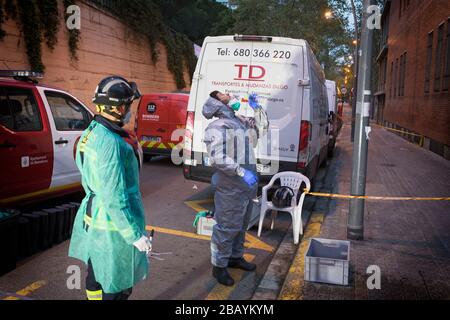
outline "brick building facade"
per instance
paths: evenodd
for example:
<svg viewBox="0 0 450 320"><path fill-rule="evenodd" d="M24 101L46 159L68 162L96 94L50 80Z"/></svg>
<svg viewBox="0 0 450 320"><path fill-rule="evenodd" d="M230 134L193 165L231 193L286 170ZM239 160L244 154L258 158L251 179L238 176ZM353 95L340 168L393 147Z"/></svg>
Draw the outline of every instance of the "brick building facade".
<svg viewBox="0 0 450 320"><path fill-rule="evenodd" d="M375 102L375 116L379 123L420 136L403 133L404 137L421 144L426 148L445 157L450 160L450 4L449 0L387 0L385 4L382 19L382 32L380 48L377 59L379 79Z"/></svg>

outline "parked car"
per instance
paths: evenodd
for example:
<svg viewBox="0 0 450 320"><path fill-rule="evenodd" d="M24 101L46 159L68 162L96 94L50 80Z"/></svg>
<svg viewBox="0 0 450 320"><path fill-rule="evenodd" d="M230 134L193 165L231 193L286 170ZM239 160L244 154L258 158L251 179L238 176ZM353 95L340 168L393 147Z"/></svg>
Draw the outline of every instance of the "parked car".
<svg viewBox="0 0 450 320"><path fill-rule="evenodd" d="M185 144L184 175L188 179L209 182L213 171L208 165L206 147L203 141L204 132L209 122L202 114L202 107L211 92L217 90L239 96L243 105L238 113L245 116L253 116L253 110L245 103L249 95L255 93L259 96L260 102L267 112L270 123L268 143L261 142L255 150L258 161L257 168L265 181L279 171L296 171L304 173L311 179L315 176L319 166L326 162L328 145L328 107L324 73L307 42L303 40L277 37L255 36L238 36L207 37L204 42L193 78L187 113ZM279 160L279 167L271 165Z"/></svg>
<svg viewBox="0 0 450 320"><path fill-rule="evenodd" d="M183 147L179 145L183 138L183 135L173 135L176 130L185 128L187 107L189 96L187 93L153 93L143 95L140 100L137 112L137 116L135 124L136 134L143 149L145 162L150 160L152 156L159 155L170 155L173 149L179 146L180 152Z"/></svg>
<svg viewBox="0 0 450 320"><path fill-rule="evenodd" d="M333 157L337 137L339 129L338 124L338 120L336 106L336 83L330 80L326 80L327 93L329 110L329 133L328 156Z"/></svg>
<svg viewBox="0 0 450 320"><path fill-rule="evenodd" d="M0 168L0 206L10 206L16 203L23 204L60 196L81 190L81 177L75 162L75 155L76 145L82 133L88 126L94 115L91 110L75 97L63 90L39 84L35 79L42 78L41 74L28 71L0 71ZM133 146L140 163L142 162L142 150L134 134L130 132L129 143Z"/></svg>

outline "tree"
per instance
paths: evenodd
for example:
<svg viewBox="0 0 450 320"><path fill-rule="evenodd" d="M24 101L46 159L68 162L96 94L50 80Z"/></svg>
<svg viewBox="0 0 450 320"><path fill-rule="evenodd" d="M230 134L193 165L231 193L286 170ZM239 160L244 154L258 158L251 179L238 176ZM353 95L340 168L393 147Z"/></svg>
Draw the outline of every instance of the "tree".
<svg viewBox="0 0 450 320"><path fill-rule="evenodd" d="M206 36L219 35L224 34L230 27L233 23L231 10L213 0L198 0L194 1L184 0L154 0L154 3L159 7L166 22L173 29L186 35L190 40L199 45L202 45L203 41Z"/></svg>
<svg viewBox="0 0 450 320"><path fill-rule="evenodd" d="M298 38L307 40L319 61L324 67L327 77L334 79L338 77L337 66L337 59L349 52L349 44L351 40L349 33L345 28L337 19L327 20L324 18L324 14L330 7L329 1L325 0L294 0L281 2L274 0L240 0L238 9L233 13L235 22L229 33L233 33L278 36L283 37Z"/></svg>

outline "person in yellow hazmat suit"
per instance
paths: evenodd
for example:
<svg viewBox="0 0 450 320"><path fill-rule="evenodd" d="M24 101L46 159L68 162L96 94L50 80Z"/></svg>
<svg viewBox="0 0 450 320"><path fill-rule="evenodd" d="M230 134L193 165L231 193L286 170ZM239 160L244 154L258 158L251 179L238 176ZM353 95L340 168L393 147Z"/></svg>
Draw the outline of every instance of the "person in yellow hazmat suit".
<svg viewBox="0 0 450 320"><path fill-rule="evenodd" d="M76 217L70 243L69 256L82 260L87 266L86 291L88 300L127 300L131 294L134 285L148 276L148 262L146 254L151 250L151 242L145 235L145 218L141 195L139 189L139 165L132 147L124 139L129 135L122 127L129 119L132 101L141 97L136 84L117 76L104 78L98 85L93 100L99 113L95 117L81 137L77 146L76 163L81 173L83 187L86 193Z"/></svg>

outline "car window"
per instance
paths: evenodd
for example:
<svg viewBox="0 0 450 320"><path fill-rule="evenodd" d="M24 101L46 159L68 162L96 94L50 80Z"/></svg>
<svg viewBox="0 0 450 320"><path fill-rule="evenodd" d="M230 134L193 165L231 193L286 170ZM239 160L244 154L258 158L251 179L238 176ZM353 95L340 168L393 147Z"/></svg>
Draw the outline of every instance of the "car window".
<svg viewBox="0 0 450 320"><path fill-rule="evenodd" d="M30 89L9 87L5 87L0 89L0 123L6 127L14 131L19 132L38 131L42 130L42 124L41 119L36 101L32 92Z"/></svg>
<svg viewBox="0 0 450 320"><path fill-rule="evenodd" d="M8 103L7 99L6 92L3 88L0 88L0 124L9 129L13 130L14 128L14 120L11 113Z"/></svg>
<svg viewBox="0 0 450 320"><path fill-rule="evenodd" d="M91 116L85 108L73 98L65 94L57 92L45 91L45 94L53 116L56 128L59 131L82 131L87 128L91 120Z"/></svg>

